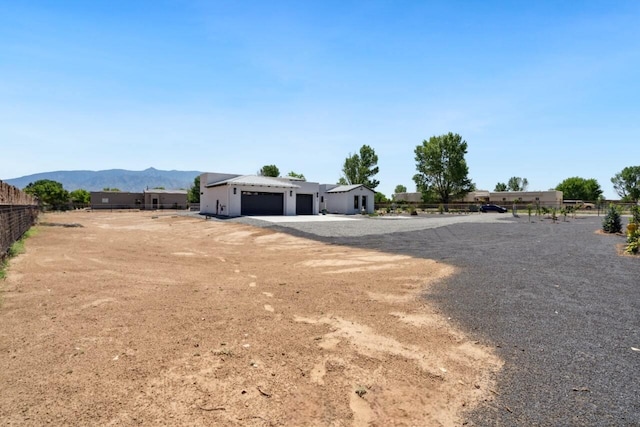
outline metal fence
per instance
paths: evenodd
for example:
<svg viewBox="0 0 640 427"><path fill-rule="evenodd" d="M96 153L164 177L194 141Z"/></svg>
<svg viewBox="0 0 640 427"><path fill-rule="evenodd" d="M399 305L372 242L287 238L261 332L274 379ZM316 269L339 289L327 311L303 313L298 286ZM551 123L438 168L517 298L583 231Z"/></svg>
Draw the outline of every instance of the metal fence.
<svg viewBox="0 0 640 427"><path fill-rule="evenodd" d="M21 238L28 229L35 224L39 211L37 205L0 205L0 259L3 259L7 254L12 244Z"/></svg>

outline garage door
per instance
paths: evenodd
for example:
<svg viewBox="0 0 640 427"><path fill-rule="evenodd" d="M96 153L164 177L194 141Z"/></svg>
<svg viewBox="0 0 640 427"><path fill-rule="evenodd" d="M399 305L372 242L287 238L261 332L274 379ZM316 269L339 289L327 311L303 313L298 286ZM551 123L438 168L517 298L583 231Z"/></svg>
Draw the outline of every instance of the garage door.
<svg viewBox="0 0 640 427"><path fill-rule="evenodd" d="M283 200L283 193L251 192L243 191L241 197L241 215L284 215Z"/></svg>
<svg viewBox="0 0 640 427"><path fill-rule="evenodd" d="M296 215L313 215L313 195L309 194L297 194L296 199Z"/></svg>

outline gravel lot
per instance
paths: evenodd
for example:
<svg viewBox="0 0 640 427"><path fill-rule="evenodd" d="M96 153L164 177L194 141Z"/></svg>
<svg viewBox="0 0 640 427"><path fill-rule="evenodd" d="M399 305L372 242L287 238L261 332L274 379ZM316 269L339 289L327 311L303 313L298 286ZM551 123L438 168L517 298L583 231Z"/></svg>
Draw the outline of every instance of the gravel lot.
<svg viewBox="0 0 640 427"><path fill-rule="evenodd" d="M640 425L640 352L631 348L640 348L640 258L618 255L617 246L625 241L623 237L596 234L603 217L587 216L553 224L549 219L529 223L527 219L495 214L398 219L373 218L357 221L274 224L249 218L231 220L270 228L339 245L376 249L395 254L407 254L446 262L460 267L460 272L424 296L450 315L459 326L485 344L494 346L506 363L497 380L499 386L496 398L470 414L469 421L481 425L612 425L621 426Z"/></svg>

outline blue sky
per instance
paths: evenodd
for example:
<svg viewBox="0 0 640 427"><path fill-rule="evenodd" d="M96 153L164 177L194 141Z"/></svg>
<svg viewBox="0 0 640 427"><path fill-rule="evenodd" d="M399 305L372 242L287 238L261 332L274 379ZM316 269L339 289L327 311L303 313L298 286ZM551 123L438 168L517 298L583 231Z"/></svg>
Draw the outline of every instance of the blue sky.
<svg viewBox="0 0 640 427"><path fill-rule="evenodd" d="M471 177L479 189L493 190L496 183L515 175L528 178L530 190L547 190L571 175L597 179L608 198L616 197L609 178L627 166L640 165L640 1L604 1L466 2L444 1L42 1L20 2L0 0L0 178L7 179L44 171L119 168L141 170L148 167L252 174L266 164L277 164L282 174L292 171L304 174L309 180L332 184L340 177L343 160L366 143L379 155L379 190L389 196L398 183L414 190L414 148L427 138L449 132L459 133L469 144L467 159Z"/></svg>

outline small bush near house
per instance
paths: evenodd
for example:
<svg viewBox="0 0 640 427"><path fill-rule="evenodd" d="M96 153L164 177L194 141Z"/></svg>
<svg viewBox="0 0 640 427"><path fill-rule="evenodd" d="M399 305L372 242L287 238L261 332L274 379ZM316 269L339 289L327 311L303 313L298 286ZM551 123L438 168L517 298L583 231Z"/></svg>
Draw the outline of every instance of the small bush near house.
<svg viewBox="0 0 640 427"><path fill-rule="evenodd" d="M607 213L603 221L602 226L603 231L610 233L619 233L622 231L622 227L621 216L618 210L614 205L610 205Z"/></svg>

